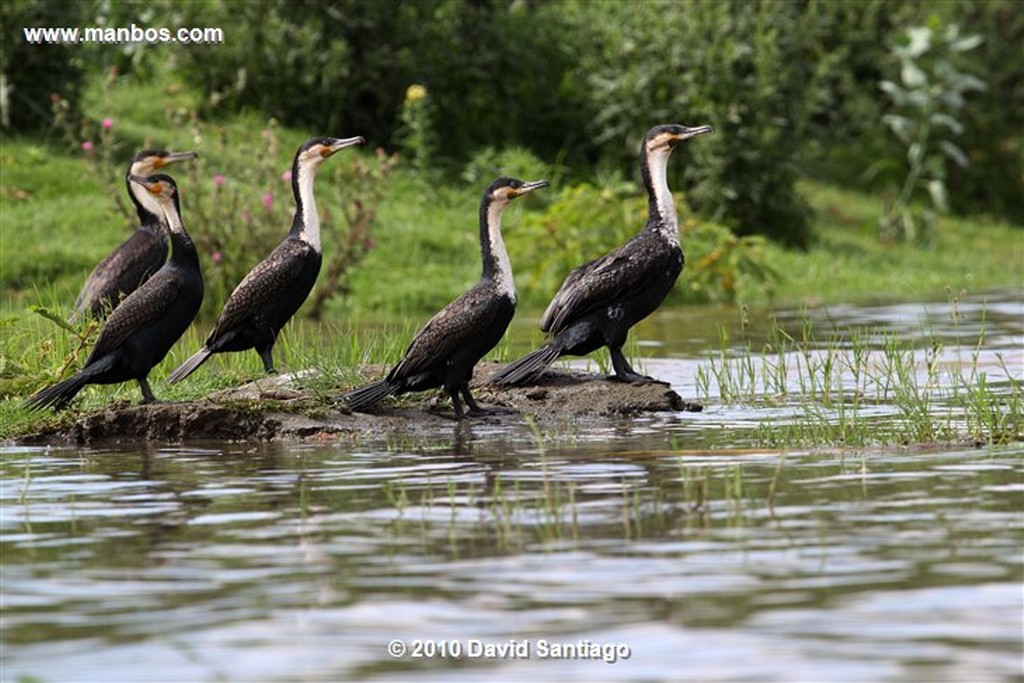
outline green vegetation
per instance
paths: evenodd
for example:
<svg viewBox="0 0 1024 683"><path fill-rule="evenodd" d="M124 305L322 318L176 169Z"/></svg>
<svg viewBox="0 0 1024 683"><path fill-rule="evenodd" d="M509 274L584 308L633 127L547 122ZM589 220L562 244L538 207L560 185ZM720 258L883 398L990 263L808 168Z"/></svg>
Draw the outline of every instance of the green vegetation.
<svg viewBox="0 0 1024 683"><path fill-rule="evenodd" d="M879 84L892 101L897 112L883 116L883 121L907 149L906 167L901 184L888 203L880 224L883 236L923 241L935 230L935 212L948 212L946 159L962 169L970 165L967 155L948 138L963 133L964 125L959 118L969 93L986 90L984 82L957 69L953 62L956 55L972 50L982 42L981 35L961 36L956 25L951 25L942 35L928 27L911 27L893 49L901 67L900 84L885 79ZM932 204L917 215L910 205L916 195L924 191Z"/></svg>
<svg viewBox="0 0 1024 683"><path fill-rule="evenodd" d="M301 315L279 344L287 367L324 369L322 382L352 380L357 365L395 361L419 325L478 278L477 208L482 187L499 174L552 181L551 188L508 210L504 230L519 284L519 315L535 318L569 269L619 244L643 224L647 204L637 182L637 143L648 127L659 122L712 123L716 132L679 149L670 165L688 263L666 307L703 303L794 306L876 299L939 299L947 288L977 292L1024 283L1020 160L1024 106L1019 48L1024 20L1010 0L981 3L781 2L603 3L597 13L590 2L339 2L330 13L305 3L151 2L144 21L133 3L18 1L5 5L1 72L12 96L0 102L5 118L0 157L0 327L0 421L14 432L31 421L14 400L78 367L96 335L95 324L63 325L85 275L133 226L123 187L124 163L145 146L199 151L200 159L178 169L184 221L199 246L208 291L200 322L172 351L153 379L197 348L230 289L285 233L292 209L287 173L295 147L312 134L365 135L369 144L331 159L316 182L327 259L316 289ZM22 40L21 26L133 24L226 27L226 44L199 46L32 46ZM254 355L221 357L184 387L155 386L161 398L193 398L257 375ZM879 239L879 222L907 227L906 217L948 204L954 213L935 216L926 242ZM136 386L89 388L80 402L86 408L137 397ZM927 36L950 47L931 65L899 36ZM974 393L985 381L975 374L963 381L961 401L981 419L987 400ZM903 190L887 215L883 187Z"/></svg>
<svg viewBox="0 0 1024 683"><path fill-rule="evenodd" d="M416 2L339 0L326 12L318 4L271 0L242 4L224 1L113 3L96 0L72 4L51 0L19 0L5 4L3 74L14 87L12 102L33 115L16 130L45 129L51 92L75 100L74 71L90 76L112 69L145 82L171 74L194 89L203 118L231 118L248 109L297 129L361 135L386 149L424 144L409 159L455 176L466 162L487 146L521 146L548 160L561 159L576 171L602 166L632 173L637 143L650 125L667 121L713 124L720 134L692 152L701 162L673 170L677 188L692 193L700 215L726 225L738 235L763 234L789 245L809 245L814 236L796 181L807 174L878 192L889 179L872 179L863 172L883 159L903 159L907 150L893 141L881 120L893 110L877 83L898 81L900 67L889 49L908 28L983 37L978 49L956 54L950 65L989 84L988 91L971 93L961 113L965 131L958 141L972 165L949 171L950 206L959 211L985 210L1019 222L1024 220L1021 178L1005 170L1019 164L1024 124L1024 93L1018 47L1024 39L1024 17L1013 0L921 2L746 0L624 3L581 0L538 2L423 0ZM223 43L178 45L82 45L76 50L27 44L20 32L24 26L130 26L223 27ZM425 86L428 115L410 121L406 95L413 84Z"/></svg>
<svg viewBox="0 0 1024 683"><path fill-rule="evenodd" d="M816 339L811 321L803 319L797 338L776 324L770 329L769 339L760 350L730 346L723 332L720 350L706 368L702 366L695 377L699 396L729 404L734 403L785 408L785 418L766 418L758 424L754 441L760 445L779 447L836 445L853 446L946 442L968 440L983 443L1003 443L1024 439L1024 385L1001 352L984 354L985 332L983 327L972 347L947 349L941 341L924 339L915 344L888 333L861 328L834 331L828 340Z"/></svg>

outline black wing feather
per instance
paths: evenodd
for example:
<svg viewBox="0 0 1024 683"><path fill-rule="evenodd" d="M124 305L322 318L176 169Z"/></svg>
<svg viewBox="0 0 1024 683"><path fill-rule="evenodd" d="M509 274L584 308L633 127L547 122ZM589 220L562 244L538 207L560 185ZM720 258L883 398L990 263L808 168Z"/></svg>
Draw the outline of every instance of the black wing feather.
<svg viewBox="0 0 1024 683"><path fill-rule="evenodd" d="M112 313L105 324L87 361L86 366L122 345L133 333L161 319L178 297L182 286L181 279L171 270L163 269L151 278L141 287L128 295Z"/></svg>
<svg viewBox="0 0 1024 683"><path fill-rule="evenodd" d="M288 239L283 242L267 257L253 268L234 289L226 302L218 320L206 343L208 347L223 335L234 329L251 317L262 312L284 291L301 276L308 257L315 252L311 246L299 240Z"/></svg>

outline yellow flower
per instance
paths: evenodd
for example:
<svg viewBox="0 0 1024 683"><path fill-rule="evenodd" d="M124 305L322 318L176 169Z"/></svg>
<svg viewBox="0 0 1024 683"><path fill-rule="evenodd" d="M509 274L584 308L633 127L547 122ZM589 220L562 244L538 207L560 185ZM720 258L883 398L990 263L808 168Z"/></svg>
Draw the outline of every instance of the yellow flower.
<svg viewBox="0 0 1024 683"><path fill-rule="evenodd" d="M405 101L406 105L414 104L424 99L427 95L427 91L426 87L420 84L414 84L409 86L406 92Z"/></svg>

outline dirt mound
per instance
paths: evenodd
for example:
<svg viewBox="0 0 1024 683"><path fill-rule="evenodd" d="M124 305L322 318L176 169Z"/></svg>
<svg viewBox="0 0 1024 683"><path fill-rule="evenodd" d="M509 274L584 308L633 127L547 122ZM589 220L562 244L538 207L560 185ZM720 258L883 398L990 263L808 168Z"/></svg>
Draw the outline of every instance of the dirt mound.
<svg viewBox="0 0 1024 683"><path fill-rule="evenodd" d="M452 422L451 408L435 394L420 394L382 402L372 413L355 413L328 404L302 388L303 373L262 379L192 402L139 405L119 404L78 418L70 427L54 432L35 434L20 440L29 443L77 443L204 440L231 441L293 439L333 440L347 436L371 436L400 433L421 434ZM497 408L495 420L518 420L523 413L542 420L584 416L631 416L650 412L700 410L700 406L686 402L668 386L660 383L632 384L611 381L599 375L562 370L549 372L533 385L508 389L478 386L473 391L482 407ZM497 366L486 364L477 367L476 379L488 377Z"/></svg>

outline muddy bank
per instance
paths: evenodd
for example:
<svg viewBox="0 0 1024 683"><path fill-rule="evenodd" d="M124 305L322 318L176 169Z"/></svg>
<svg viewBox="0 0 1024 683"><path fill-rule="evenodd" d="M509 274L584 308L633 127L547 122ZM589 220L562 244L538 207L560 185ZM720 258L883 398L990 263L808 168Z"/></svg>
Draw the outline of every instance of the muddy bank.
<svg viewBox="0 0 1024 683"><path fill-rule="evenodd" d="M439 393L427 392L384 401L370 413L355 413L331 404L303 388L302 376L282 375L249 383L193 402L115 405L78 418L69 426L56 431L37 433L18 440L24 443L65 443L88 444L107 442L210 440L224 441L269 440L334 440L344 438L367 438L397 434L421 435L453 423L454 415L447 401L439 400ZM665 411L700 410L699 406L685 401L667 385L659 383L632 385L608 380L604 376L576 371L552 370L534 385L500 390L487 386L474 386L474 394L482 407L496 409L494 415L472 419L498 422L522 420L527 414L540 422L577 417L626 416ZM487 377L497 366L485 363L477 368L476 380Z"/></svg>

